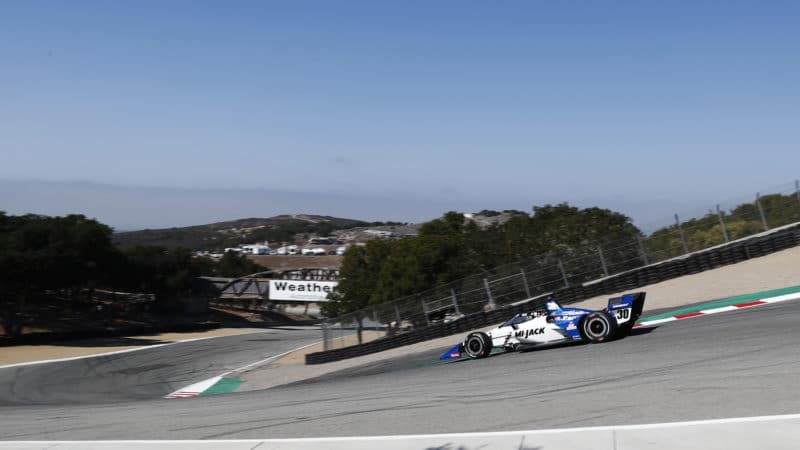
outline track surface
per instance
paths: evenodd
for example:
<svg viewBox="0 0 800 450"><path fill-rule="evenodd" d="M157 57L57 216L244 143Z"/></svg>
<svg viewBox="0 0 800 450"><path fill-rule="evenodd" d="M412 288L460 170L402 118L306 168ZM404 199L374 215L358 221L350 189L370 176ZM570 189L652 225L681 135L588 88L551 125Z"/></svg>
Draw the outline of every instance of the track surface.
<svg viewBox="0 0 800 450"><path fill-rule="evenodd" d="M331 374L317 379L267 390L181 400L152 400L111 405L15 406L0 408L0 439L187 439L299 437L493 431L663 422L791 413L800 412L800 335L796 327L800 320L800 302L796 301L663 324L648 333L641 333L610 344L573 346L523 353L503 354L482 360L443 364L431 363L438 353L422 354Z"/></svg>
<svg viewBox="0 0 800 450"><path fill-rule="evenodd" d="M261 332L181 343L132 352L67 361L0 369L0 406L25 404L115 403L134 400L156 399L188 385L242 366L319 340L319 330L315 327L276 327Z"/></svg>

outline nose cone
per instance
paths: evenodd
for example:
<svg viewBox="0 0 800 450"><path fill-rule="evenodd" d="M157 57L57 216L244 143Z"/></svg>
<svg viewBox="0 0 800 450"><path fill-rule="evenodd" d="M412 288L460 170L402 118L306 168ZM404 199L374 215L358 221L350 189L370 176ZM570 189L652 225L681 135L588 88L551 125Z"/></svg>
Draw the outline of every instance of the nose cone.
<svg viewBox="0 0 800 450"><path fill-rule="evenodd" d="M439 359L444 361L449 360L457 359L461 358L462 343L459 343L442 355Z"/></svg>

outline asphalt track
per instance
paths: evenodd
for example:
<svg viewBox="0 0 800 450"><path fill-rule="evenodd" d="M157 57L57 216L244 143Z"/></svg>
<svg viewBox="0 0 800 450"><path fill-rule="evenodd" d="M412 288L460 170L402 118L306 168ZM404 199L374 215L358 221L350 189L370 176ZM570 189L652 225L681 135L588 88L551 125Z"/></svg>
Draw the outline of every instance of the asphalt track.
<svg viewBox="0 0 800 450"><path fill-rule="evenodd" d="M115 403L138 400L156 399L188 385L245 365L319 340L321 332L315 327L274 327L260 332L180 343L130 352L66 361L6 368L0 368L0 407L17 404L56 404Z"/></svg>
<svg viewBox="0 0 800 450"><path fill-rule="evenodd" d="M191 439L272 438L474 432L636 424L794 413L800 412L800 331L800 300L662 324L614 343L572 346L522 353L503 354L482 360L442 364L433 362L440 352L431 352L346 370L308 381L265 390L179 400L149 400L114 404L5 406L0 409L0 440L153 439ZM149 364L167 364L162 360L150 359Z"/></svg>

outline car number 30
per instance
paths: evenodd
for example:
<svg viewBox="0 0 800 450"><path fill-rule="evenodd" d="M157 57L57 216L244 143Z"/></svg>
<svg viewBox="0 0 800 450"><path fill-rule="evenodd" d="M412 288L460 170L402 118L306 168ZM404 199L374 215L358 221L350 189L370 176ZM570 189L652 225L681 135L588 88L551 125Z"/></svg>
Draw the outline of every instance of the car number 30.
<svg viewBox="0 0 800 450"><path fill-rule="evenodd" d="M627 309L621 309L616 311L616 318L619 320L627 320L630 316L630 308L625 308Z"/></svg>

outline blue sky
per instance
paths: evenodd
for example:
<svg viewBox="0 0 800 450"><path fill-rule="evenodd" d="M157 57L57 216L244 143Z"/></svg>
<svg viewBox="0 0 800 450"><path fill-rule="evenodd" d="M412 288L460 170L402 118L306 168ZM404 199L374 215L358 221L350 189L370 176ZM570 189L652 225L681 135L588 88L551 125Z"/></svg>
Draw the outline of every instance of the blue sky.
<svg viewBox="0 0 800 450"><path fill-rule="evenodd" d="M576 2L287 1L221 2L61 2L19 1L0 4L0 211L54 214L81 212L123 229L194 224L217 220L302 212L381 220L419 221L434 218L449 210L528 209L534 204L565 201L582 206L598 205L623 211L641 223L670 220L672 213L706 209L722 199L750 198L755 191L790 182L800 176L800 26L800 2Z"/></svg>

